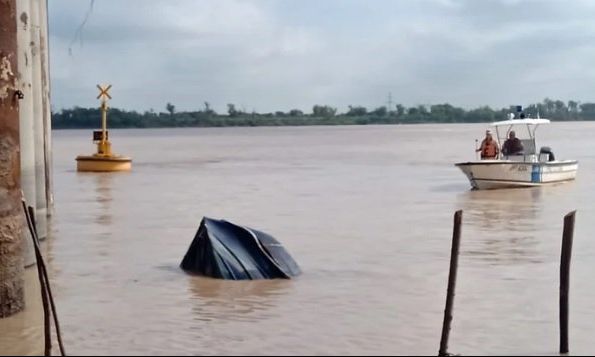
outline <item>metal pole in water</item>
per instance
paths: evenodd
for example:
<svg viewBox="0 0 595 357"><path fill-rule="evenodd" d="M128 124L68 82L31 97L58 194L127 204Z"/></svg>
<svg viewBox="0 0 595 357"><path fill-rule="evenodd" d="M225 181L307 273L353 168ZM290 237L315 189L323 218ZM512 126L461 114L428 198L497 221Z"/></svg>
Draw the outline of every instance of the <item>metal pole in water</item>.
<svg viewBox="0 0 595 357"><path fill-rule="evenodd" d="M448 356L448 342L452 318L452 312L454 301L456 282L461 231L462 216L463 210L457 210L454 215L454 223L452 244L451 251L450 268L449 273L446 304L443 323L440 347L438 355L441 356Z"/></svg>
<svg viewBox="0 0 595 357"><path fill-rule="evenodd" d="M108 139L107 126L107 113L108 107L107 100L112 98L111 97L108 92L111 88L111 85L104 86L96 85L100 91L100 93L97 98L101 100L101 106L102 128L102 138L99 144L98 154L110 157L112 156L111 149L111 144Z"/></svg>
<svg viewBox="0 0 595 357"><path fill-rule="evenodd" d="M562 246L561 253L560 276L560 295L559 299L560 309L559 321L560 325L560 353L569 353L568 340L568 314L569 292L569 282L570 266L572 250L575 219L576 211L572 211L564 217L564 222Z"/></svg>

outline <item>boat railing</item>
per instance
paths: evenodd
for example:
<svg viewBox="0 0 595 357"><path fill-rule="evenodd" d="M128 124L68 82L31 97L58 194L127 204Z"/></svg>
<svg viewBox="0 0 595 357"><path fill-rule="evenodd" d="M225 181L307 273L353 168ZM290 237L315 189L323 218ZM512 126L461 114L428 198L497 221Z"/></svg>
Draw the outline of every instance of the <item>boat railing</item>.
<svg viewBox="0 0 595 357"><path fill-rule="evenodd" d="M526 155L536 154L536 149L535 140L533 139L522 139L519 141L521 141L523 148L523 153Z"/></svg>
<svg viewBox="0 0 595 357"><path fill-rule="evenodd" d="M503 155L501 160L505 160L519 162L529 162L531 163L540 161L536 154L515 154L513 155Z"/></svg>

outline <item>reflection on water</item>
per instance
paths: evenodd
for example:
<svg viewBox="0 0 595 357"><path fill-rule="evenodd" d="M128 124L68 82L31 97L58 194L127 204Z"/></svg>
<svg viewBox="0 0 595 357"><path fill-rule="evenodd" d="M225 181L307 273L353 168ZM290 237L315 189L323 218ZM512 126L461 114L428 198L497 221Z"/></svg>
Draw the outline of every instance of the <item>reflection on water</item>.
<svg viewBox="0 0 595 357"><path fill-rule="evenodd" d="M114 233L112 227L114 223L113 208L113 191L117 183L117 176L123 174L118 172L114 173L104 172L77 172L76 177L80 184L82 189L79 195L86 203L85 208L81 207L84 211L88 231L84 232L80 232L80 236L85 237L94 243L94 253L103 256L108 257L113 249L114 239Z"/></svg>
<svg viewBox="0 0 595 357"><path fill-rule="evenodd" d="M112 199L112 195L111 188L113 184L113 173L95 173L94 182L95 180L95 199L99 204L101 209L95 220L96 223L102 225L110 225L112 222L111 205Z"/></svg>
<svg viewBox="0 0 595 357"><path fill-rule="evenodd" d="M528 231L532 230L532 225L537 217L541 208L542 188L536 187L534 188L527 188L496 190L474 190L462 193L458 198L462 208L464 208L466 224L475 225L484 230L502 230L518 232Z"/></svg>
<svg viewBox="0 0 595 357"><path fill-rule="evenodd" d="M463 193L458 196L460 204L464 211L464 227L465 233L469 238L464 252L480 261L485 261L491 264L503 264L523 262L539 262L537 246L538 242L536 235L536 222L541 211L542 187L526 188L499 190L476 190Z"/></svg>
<svg viewBox="0 0 595 357"><path fill-rule="evenodd" d="M265 319L269 316L266 312L274 307L279 299L290 292L293 285L293 281L280 279L272 280L242 281L229 281L188 275L189 290L193 297L193 311L196 320L207 321L215 320L234 321L255 321Z"/></svg>

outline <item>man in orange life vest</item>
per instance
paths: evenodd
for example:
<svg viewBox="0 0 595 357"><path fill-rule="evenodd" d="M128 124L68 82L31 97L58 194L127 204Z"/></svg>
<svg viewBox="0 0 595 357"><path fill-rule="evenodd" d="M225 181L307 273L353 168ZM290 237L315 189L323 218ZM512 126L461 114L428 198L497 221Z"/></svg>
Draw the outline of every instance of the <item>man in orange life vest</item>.
<svg viewBox="0 0 595 357"><path fill-rule="evenodd" d="M481 152L481 159L495 159L498 157L499 151L498 143L492 138L491 130L487 130L485 139L482 142L480 148L475 151Z"/></svg>

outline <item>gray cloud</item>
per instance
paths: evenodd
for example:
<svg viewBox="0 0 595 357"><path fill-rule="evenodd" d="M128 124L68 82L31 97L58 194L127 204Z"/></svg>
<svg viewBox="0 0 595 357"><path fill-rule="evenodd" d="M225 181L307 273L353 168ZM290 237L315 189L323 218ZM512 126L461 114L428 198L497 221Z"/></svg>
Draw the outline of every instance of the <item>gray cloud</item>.
<svg viewBox="0 0 595 357"><path fill-rule="evenodd" d="M82 46L77 42L69 56L68 47L90 3L77 0L51 0L50 5L50 27L53 108L96 105L94 84L108 81L114 85L114 106L140 110L163 110L166 102L173 102L180 110L200 108L208 100L216 110L223 112L229 102L243 108L262 112L298 108L309 112L313 104L330 104L344 111L349 104L376 107L385 104L387 93L391 91L396 102L411 105L447 102L466 107L489 105L498 107L539 101L545 97L590 101L594 77L595 41L595 3L552 1L341 1L337 0L288 2L274 1L183 1L97 0L92 14L82 33Z"/></svg>

